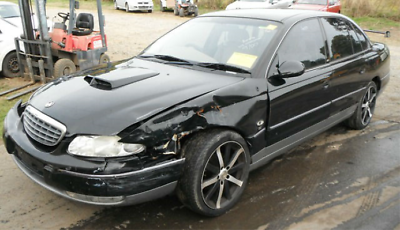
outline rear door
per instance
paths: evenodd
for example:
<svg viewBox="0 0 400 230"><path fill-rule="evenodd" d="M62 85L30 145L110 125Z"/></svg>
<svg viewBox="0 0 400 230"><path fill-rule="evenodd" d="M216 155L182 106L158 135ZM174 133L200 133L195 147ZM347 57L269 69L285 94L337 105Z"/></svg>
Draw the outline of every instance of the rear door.
<svg viewBox="0 0 400 230"><path fill-rule="evenodd" d="M340 18L333 17L329 18L320 18L325 31L329 49L329 59L330 65L334 70L329 82L329 89L328 93L329 97L332 101L331 114L335 114L357 103L365 85L366 67L366 60L364 47L358 36L347 20Z"/></svg>
<svg viewBox="0 0 400 230"><path fill-rule="evenodd" d="M329 113L330 100L327 96L328 79L331 75L330 69L324 68L327 59L325 43L318 18L298 22L289 32L278 49L277 56L274 58L268 73L268 82L270 101L270 107L269 128L267 136L268 145L273 144L313 125L327 118ZM300 61L305 65L306 69L305 73L298 77L282 79L278 80L272 77L277 71L277 66L286 61Z"/></svg>

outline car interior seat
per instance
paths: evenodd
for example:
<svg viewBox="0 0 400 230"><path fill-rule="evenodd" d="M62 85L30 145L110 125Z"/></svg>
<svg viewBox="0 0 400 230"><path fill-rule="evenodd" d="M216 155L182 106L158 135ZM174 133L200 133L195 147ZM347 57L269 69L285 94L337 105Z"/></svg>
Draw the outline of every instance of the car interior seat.
<svg viewBox="0 0 400 230"><path fill-rule="evenodd" d="M72 34L78 36L84 36L89 35L93 32L94 26L94 18L92 14L86 13L80 13L76 19L76 28L73 29Z"/></svg>

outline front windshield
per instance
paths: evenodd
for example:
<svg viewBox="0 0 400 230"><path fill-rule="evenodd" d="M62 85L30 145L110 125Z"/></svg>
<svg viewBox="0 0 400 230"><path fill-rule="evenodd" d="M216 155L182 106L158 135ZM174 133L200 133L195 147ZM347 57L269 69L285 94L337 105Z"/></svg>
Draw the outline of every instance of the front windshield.
<svg viewBox="0 0 400 230"><path fill-rule="evenodd" d="M162 55L166 55L195 63L210 63L221 64L239 67L243 69L250 70L254 67L259 59L279 29L280 24L275 22L264 20L224 17L205 17L203 18L197 18L190 21L177 28L158 40L144 51L140 56Z"/></svg>
<svg viewBox="0 0 400 230"><path fill-rule="evenodd" d="M0 5L0 17L5 18L20 17L20 13L18 7L13 5Z"/></svg>
<svg viewBox="0 0 400 230"><path fill-rule="evenodd" d="M322 5L327 5L327 0L298 0L297 3L298 4L307 4Z"/></svg>

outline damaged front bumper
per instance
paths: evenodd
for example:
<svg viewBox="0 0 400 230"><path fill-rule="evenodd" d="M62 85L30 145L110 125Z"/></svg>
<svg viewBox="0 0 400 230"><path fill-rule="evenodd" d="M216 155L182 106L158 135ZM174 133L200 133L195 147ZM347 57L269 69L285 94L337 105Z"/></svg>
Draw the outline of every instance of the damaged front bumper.
<svg viewBox="0 0 400 230"><path fill-rule="evenodd" d="M120 171L113 169L113 173L95 172L105 163L97 162L92 162L85 159L75 157L61 151L66 149L66 143L61 143L59 149L52 151L44 151L36 146L32 140L25 133L21 121L21 117L17 110L22 106L19 103L10 110L5 120L3 138L7 150L12 156L14 161L21 170L31 179L40 185L53 192L61 196L72 200L90 204L113 206L119 206L136 204L156 199L172 193L175 190L185 159L172 159L147 167L138 168L131 171ZM121 165L129 164L129 162L125 162Z"/></svg>

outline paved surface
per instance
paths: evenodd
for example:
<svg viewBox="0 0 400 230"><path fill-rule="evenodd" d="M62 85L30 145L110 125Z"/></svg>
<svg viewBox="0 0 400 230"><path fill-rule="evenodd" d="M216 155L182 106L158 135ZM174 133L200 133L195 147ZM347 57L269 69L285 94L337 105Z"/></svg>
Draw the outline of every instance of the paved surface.
<svg viewBox="0 0 400 230"><path fill-rule="evenodd" d="M123 229L127 228L144 229L200 229L375 229L400 229L400 91L400 46L397 40L388 40L392 53L392 77L390 85L379 99L372 124L365 131L350 131L341 125L335 127L277 159L264 167L251 173L249 185L238 205L228 213L218 218L205 218L193 213L185 207L173 196L131 207L102 209L104 208L76 203L57 196L35 184L20 172L6 153L3 146L0 147L0 229L57 229L61 228L82 229ZM147 34L152 39L183 20L162 14L156 15L162 18L154 26L147 24L148 32L158 31L157 34ZM115 19L115 23L126 23L127 17L124 12L107 12L108 26L116 30L109 18ZM146 33L141 33L141 40L136 42L141 44L130 49L140 50L152 40L146 40ZM144 24L148 16L140 14L129 15ZM115 48L110 51L112 57L125 58L127 54L122 54ZM115 44L119 42L109 35L109 42ZM157 27L160 22L166 25ZM393 37L400 37L394 32ZM372 37L377 40L381 37Z"/></svg>

